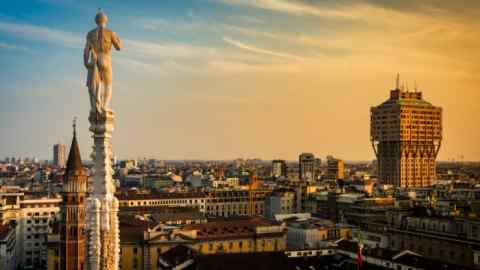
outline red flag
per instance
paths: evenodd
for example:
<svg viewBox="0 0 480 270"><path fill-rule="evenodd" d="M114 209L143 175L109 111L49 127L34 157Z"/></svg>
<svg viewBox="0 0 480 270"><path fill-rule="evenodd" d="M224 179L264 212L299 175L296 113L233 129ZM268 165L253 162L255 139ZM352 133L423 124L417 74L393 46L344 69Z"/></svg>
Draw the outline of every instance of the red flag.
<svg viewBox="0 0 480 270"><path fill-rule="evenodd" d="M364 245L360 244L358 246L357 258L357 262L358 268L362 266L363 262L363 258L362 254L363 246Z"/></svg>

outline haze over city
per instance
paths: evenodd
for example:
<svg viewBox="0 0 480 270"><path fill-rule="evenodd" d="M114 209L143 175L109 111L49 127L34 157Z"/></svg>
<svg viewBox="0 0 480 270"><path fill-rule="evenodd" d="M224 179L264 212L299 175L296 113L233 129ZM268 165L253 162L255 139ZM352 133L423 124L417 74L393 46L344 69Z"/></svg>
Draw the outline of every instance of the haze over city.
<svg viewBox="0 0 480 270"><path fill-rule="evenodd" d="M3 1L0 8L0 268L4 270L321 270L480 270L480 75L479 1L333 0L128 0L104 1L80 0Z"/></svg>
<svg viewBox="0 0 480 270"><path fill-rule="evenodd" d="M58 142L69 144L71 136L71 118L78 115L79 139L83 157L87 157L91 146L87 117L88 98L81 58L85 30L95 27L92 16L99 7L107 11L117 34L123 38L125 50L114 54L114 97L112 103L117 116L115 136L113 142L115 155L122 158L137 157L152 157L164 159L230 159L242 157L297 159L299 152L308 151L322 157L329 154L349 160L370 160L375 157L369 141L370 108L388 99L390 90L394 88L396 73L413 92L416 84L428 101L443 108L443 140L438 160L456 159L479 160L480 119L479 28L480 3L476 1L396 1L293 1L258 0L139 1L133 8L128 1L70 1L40 0L36 1L10 1L2 3L0 11L0 119L1 127L0 156L34 156L51 159L51 146Z"/></svg>

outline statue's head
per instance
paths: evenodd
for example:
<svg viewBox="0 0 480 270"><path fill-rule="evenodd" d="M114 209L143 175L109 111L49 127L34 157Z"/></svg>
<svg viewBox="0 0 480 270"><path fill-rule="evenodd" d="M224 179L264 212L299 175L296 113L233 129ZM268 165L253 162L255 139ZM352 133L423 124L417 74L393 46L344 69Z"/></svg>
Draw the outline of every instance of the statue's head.
<svg viewBox="0 0 480 270"><path fill-rule="evenodd" d="M98 26L105 26L107 24L108 20L108 18L106 14L99 9L95 17L95 21Z"/></svg>

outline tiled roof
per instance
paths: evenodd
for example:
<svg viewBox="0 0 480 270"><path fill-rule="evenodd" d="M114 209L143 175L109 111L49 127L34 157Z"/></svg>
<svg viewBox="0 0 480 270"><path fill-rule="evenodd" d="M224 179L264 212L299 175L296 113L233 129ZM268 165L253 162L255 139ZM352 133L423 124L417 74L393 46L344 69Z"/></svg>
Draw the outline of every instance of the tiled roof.
<svg viewBox="0 0 480 270"><path fill-rule="evenodd" d="M142 200L163 199L175 199L196 198L201 198L206 197L204 193L182 192L166 193L168 192L161 192L161 193L139 194L127 194L123 193L119 194L116 195L119 201L120 200Z"/></svg>
<svg viewBox="0 0 480 270"><path fill-rule="evenodd" d="M267 226L276 226L280 225L280 223L257 217L235 217L237 218L221 219L217 219L211 220L207 223L199 224L187 225L182 228L186 231L193 230L197 231L197 235L196 239L200 240L205 239L220 239L240 237L250 237L254 235L256 227ZM278 235L283 234L283 232L276 232L271 235Z"/></svg>

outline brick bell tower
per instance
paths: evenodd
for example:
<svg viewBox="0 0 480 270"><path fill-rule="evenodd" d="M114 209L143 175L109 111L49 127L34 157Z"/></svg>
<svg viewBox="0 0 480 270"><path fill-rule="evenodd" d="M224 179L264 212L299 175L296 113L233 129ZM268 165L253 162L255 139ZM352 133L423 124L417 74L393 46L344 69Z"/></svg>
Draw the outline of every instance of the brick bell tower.
<svg viewBox="0 0 480 270"><path fill-rule="evenodd" d="M82 164L79 148L76 137L76 125L74 119L73 128L73 137L67 162L65 171L62 195L63 200L61 206L60 237L60 270L84 270L86 263L86 236L85 229L86 225L85 218L86 209L85 208L85 200L87 193L87 175Z"/></svg>

